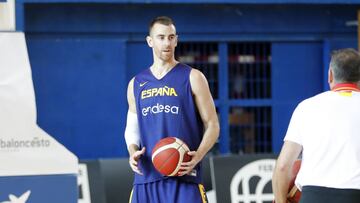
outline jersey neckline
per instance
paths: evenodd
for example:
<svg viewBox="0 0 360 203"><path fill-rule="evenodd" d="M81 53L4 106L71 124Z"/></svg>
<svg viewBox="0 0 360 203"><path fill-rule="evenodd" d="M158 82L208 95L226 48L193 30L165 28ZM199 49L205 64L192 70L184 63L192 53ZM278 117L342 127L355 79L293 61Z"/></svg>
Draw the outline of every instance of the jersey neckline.
<svg viewBox="0 0 360 203"><path fill-rule="evenodd" d="M360 92L360 88L355 84L351 83L338 83L340 84L336 84L332 89L332 91L336 92L341 91L353 91Z"/></svg>
<svg viewBox="0 0 360 203"><path fill-rule="evenodd" d="M172 72L173 72L174 69L177 68L180 63L179 61L178 63L176 63L174 67L172 67L170 71L166 73L163 77L159 78L156 78L152 71L151 72L150 66L148 69L149 73L155 80L160 81L161 81Z"/></svg>

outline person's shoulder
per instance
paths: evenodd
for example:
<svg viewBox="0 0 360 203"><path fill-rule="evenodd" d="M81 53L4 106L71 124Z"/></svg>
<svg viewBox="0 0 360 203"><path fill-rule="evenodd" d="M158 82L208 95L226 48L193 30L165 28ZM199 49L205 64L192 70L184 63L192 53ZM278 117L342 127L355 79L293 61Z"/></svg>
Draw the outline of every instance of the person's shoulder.
<svg viewBox="0 0 360 203"><path fill-rule="evenodd" d="M188 69L190 73L190 76L195 77L204 77L204 75L198 68L189 66L190 65L185 64L181 64L183 68L184 67L186 69Z"/></svg>
<svg viewBox="0 0 360 203"><path fill-rule="evenodd" d="M190 71L191 71L190 74L191 74L198 77L201 76L203 76L203 73L199 70L195 68L191 68Z"/></svg>
<svg viewBox="0 0 360 203"><path fill-rule="evenodd" d="M128 83L128 89L131 88L133 88L133 86L135 79L135 75Z"/></svg>
<svg viewBox="0 0 360 203"><path fill-rule="evenodd" d="M146 80L143 78L147 78L149 74L149 68L147 68L143 70L138 73L132 78L134 81L135 82L140 82L140 83L144 80Z"/></svg>
<svg viewBox="0 0 360 203"><path fill-rule="evenodd" d="M142 75L141 72L139 73L133 77L131 79L128 83L128 88L133 88L134 84L140 83L144 80ZM144 72L143 70L142 72Z"/></svg>
<svg viewBox="0 0 360 203"><path fill-rule="evenodd" d="M199 70L195 68L192 68L190 71L190 81L201 81L205 80L206 82L206 79L203 73Z"/></svg>
<svg viewBox="0 0 360 203"><path fill-rule="evenodd" d="M190 73L189 79L192 90L193 93L195 94L200 93L206 91L209 87L208 88L208 83L206 78L202 72L197 69L193 68Z"/></svg>
<svg viewBox="0 0 360 203"><path fill-rule="evenodd" d="M187 78L190 77L190 80L196 80L200 79L204 76L202 72L196 68L192 67L189 65L182 63L178 63L177 68L178 66L177 70L183 73L187 73L185 74Z"/></svg>
<svg viewBox="0 0 360 203"><path fill-rule="evenodd" d="M301 107L306 108L304 107L312 106L323 103L323 101L326 101L328 97L331 93L330 91L324 91L326 92L322 92L311 97L307 98L300 102L298 106Z"/></svg>
<svg viewBox="0 0 360 203"><path fill-rule="evenodd" d="M176 66L176 71L182 72L183 73L190 74L193 68L189 65L179 62Z"/></svg>
<svg viewBox="0 0 360 203"><path fill-rule="evenodd" d="M140 77L144 75L147 75L149 72L149 68L147 68L142 70L133 77L135 78Z"/></svg>
<svg viewBox="0 0 360 203"><path fill-rule="evenodd" d="M306 101L310 102L315 101L322 100L332 95L330 94L333 92L329 91L325 91L323 92L322 92L311 97L305 100Z"/></svg>
<svg viewBox="0 0 360 203"><path fill-rule="evenodd" d="M182 68L189 69L189 70L193 69L190 65L183 63L179 62L178 65Z"/></svg>

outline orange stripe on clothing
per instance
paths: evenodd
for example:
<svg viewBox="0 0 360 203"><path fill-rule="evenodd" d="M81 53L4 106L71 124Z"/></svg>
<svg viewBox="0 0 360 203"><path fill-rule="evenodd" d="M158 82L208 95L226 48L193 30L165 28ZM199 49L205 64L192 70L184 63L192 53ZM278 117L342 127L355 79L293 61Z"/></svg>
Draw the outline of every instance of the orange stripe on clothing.
<svg viewBox="0 0 360 203"><path fill-rule="evenodd" d="M355 84L347 83L339 83L341 84L336 84L332 89L332 91L353 91L360 92L360 88Z"/></svg>
<svg viewBox="0 0 360 203"><path fill-rule="evenodd" d="M198 184L199 189L202 201L202 203L208 203L208 202L205 189L203 185L202 184Z"/></svg>
<svg viewBox="0 0 360 203"><path fill-rule="evenodd" d="M342 87L344 88L339 88L332 90L335 91L358 91L360 90L356 88Z"/></svg>

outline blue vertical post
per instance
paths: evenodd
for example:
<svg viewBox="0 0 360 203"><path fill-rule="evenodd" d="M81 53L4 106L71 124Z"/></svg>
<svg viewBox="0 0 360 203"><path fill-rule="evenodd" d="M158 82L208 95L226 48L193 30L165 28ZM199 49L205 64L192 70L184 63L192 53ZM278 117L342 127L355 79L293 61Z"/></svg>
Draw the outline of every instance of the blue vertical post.
<svg viewBox="0 0 360 203"><path fill-rule="evenodd" d="M325 91L329 90L328 77L328 72L330 59L331 49L329 39L325 39L323 45L323 90L321 91Z"/></svg>
<svg viewBox="0 0 360 203"><path fill-rule="evenodd" d="M25 17L24 10L24 2L22 1L15 1L15 20L16 26L15 26L16 31L25 31L24 26L24 21Z"/></svg>
<svg viewBox="0 0 360 203"><path fill-rule="evenodd" d="M221 154L225 154L230 152L230 146L229 148L230 139L228 119L229 111L229 104L228 99L229 101L228 74L228 52L227 47L228 47L226 42L220 42L219 45L219 99L220 123L221 129L219 143L220 152Z"/></svg>

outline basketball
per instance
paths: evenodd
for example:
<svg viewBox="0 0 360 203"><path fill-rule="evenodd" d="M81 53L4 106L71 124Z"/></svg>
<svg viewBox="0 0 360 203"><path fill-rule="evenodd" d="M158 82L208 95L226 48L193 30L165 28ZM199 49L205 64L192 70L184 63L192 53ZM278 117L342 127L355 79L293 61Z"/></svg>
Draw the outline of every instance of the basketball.
<svg viewBox="0 0 360 203"><path fill-rule="evenodd" d="M157 171L166 176L177 176L180 166L182 162L187 162L191 160L191 156L186 153L190 151L187 145L183 141L178 138L174 137L169 137L159 140L155 146L152 151L152 162Z"/></svg>

